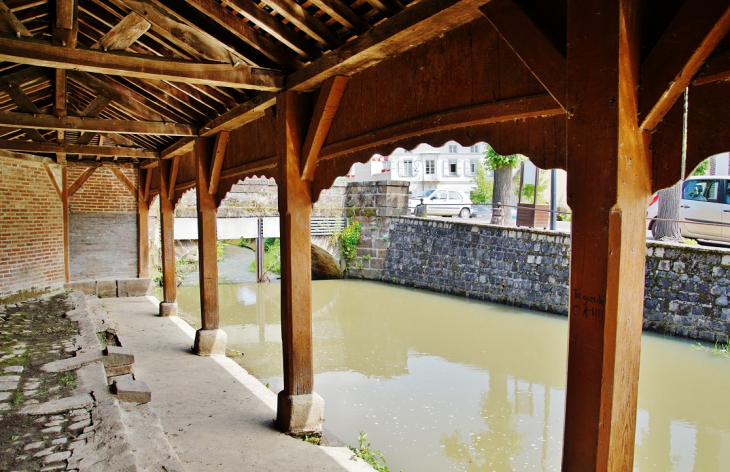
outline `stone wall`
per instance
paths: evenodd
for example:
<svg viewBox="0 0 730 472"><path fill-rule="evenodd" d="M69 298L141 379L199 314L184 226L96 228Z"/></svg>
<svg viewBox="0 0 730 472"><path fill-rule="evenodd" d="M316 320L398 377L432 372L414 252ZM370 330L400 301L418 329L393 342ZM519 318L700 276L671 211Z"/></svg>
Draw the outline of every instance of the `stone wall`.
<svg viewBox="0 0 730 472"><path fill-rule="evenodd" d="M136 277L138 273L137 208L136 198L113 173L109 167L104 166L97 169L69 200L69 251L71 280ZM68 163L68 181L70 185L89 167ZM138 185L137 170L129 166L124 166L119 168L134 186Z"/></svg>
<svg viewBox="0 0 730 472"><path fill-rule="evenodd" d="M473 224L467 221L450 221L405 217L386 218L388 241L383 250L385 257L382 271L372 266L366 274L350 273L350 277L359 277L543 311L567 315L570 253L570 236L564 233ZM724 250L649 241L647 245L646 261L644 329L713 342L725 343L730 333L730 252Z"/></svg>
<svg viewBox="0 0 730 472"><path fill-rule="evenodd" d="M278 216L278 187L273 179L269 179L253 177L235 184L221 203L217 214L217 218L266 217L273 217ZM346 183L336 182L331 188L322 192L318 201L314 206L312 216L343 216ZM196 195L194 189L185 193L175 210L175 217L186 218L196 218Z"/></svg>
<svg viewBox="0 0 730 472"><path fill-rule="evenodd" d="M42 163L48 163L60 187L61 179L60 168L49 159L24 159L0 156L0 299L21 291L42 291L60 288L64 282L63 228L63 214L61 201Z"/></svg>
<svg viewBox="0 0 730 472"><path fill-rule="evenodd" d="M347 271L348 277L375 280L381 280L388 246L391 217L407 215L408 193L409 183L404 181L382 181L380 182L353 182L347 184L345 198L346 214L351 220L358 221L361 225L361 238L357 250L357 259Z"/></svg>

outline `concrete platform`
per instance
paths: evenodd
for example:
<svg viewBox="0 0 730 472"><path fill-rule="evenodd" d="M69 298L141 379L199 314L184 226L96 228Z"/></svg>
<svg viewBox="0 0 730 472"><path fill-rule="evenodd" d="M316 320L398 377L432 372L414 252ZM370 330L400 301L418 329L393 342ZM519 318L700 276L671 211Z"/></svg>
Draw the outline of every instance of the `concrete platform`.
<svg viewBox="0 0 730 472"><path fill-rule="evenodd" d="M160 416L163 428L171 444L188 471L335 471L372 472L372 468L360 460L352 460L353 453L342 447L318 447L280 433L274 427L277 396L233 361L223 356L199 357L191 351L196 330L177 317L159 317L158 303L151 297L103 299L103 303L112 320L118 323L119 338L135 355L135 377L147 383L152 392L152 401L148 404Z"/></svg>

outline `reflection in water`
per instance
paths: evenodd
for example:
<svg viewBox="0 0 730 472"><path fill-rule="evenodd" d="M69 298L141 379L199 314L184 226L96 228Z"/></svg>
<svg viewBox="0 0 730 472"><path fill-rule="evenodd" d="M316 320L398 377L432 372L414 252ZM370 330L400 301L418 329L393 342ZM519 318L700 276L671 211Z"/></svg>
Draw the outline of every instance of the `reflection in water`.
<svg viewBox="0 0 730 472"><path fill-rule="evenodd" d="M567 323L565 318L387 285L360 281L318 281L313 283L314 362L316 391L326 400L326 428L347 442L354 443L358 430L366 430L373 445L384 453L391 470L422 471L551 471L560 469L566 363ZM643 340L636 442L635 471L721 472L730 464L730 412L727 407L727 393L730 382L730 361L691 348L689 343L645 334ZM229 347L243 352L246 369L276 390L283 388L278 284L220 285L220 299L223 329L227 332ZM198 287L180 287L179 306L189 317L200 320Z"/></svg>

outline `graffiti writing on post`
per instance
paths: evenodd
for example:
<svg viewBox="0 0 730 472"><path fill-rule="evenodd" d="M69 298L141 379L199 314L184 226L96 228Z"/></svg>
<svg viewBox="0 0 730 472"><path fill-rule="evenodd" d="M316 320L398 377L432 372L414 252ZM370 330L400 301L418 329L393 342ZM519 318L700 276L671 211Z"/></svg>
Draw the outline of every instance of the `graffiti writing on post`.
<svg viewBox="0 0 730 472"><path fill-rule="evenodd" d="M582 293L580 289L572 289L572 303L570 315L577 316L581 315L585 317L592 317L603 318L605 313L605 301L604 297L600 295L596 296L590 296Z"/></svg>

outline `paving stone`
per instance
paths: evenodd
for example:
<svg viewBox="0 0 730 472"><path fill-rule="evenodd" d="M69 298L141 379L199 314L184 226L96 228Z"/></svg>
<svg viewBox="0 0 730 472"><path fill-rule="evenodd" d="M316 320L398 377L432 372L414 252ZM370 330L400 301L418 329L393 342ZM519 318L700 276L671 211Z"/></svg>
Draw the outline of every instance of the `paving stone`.
<svg viewBox="0 0 730 472"><path fill-rule="evenodd" d="M29 406L22 409L21 413L32 415L47 415L85 407L93 405L93 398L87 394L72 396L55 400L36 405Z"/></svg>
<svg viewBox="0 0 730 472"><path fill-rule="evenodd" d="M57 350L50 350L46 352L49 354L57 354L61 351Z"/></svg>
<svg viewBox="0 0 730 472"><path fill-rule="evenodd" d="M3 368L3 373L21 373L25 370L23 366L11 366Z"/></svg>
<svg viewBox="0 0 730 472"><path fill-rule="evenodd" d="M151 401L151 391L145 382L136 380L120 379L122 380L115 381L115 387L118 400L123 402L146 403Z"/></svg>
<svg viewBox="0 0 730 472"><path fill-rule="evenodd" d="M62 451L64 452L59 452L45 457L43 462L49 464L47 463L59 462L67 459L72 455L71 451Z"/></svg>
<svg viewBox="0 0 730 472"><path fill-rule="evenodd" d="M39 469L39 472L53 471L56 470L62 470L66 468L66 464L55 464Z"/></svg>
<svg viewBox="0 0 730 472"><path fill-rule="evenodd" d="M37 390L40 386L40 382L28 382L24 384L23 389L26 390Z"/></svg>
<svg viewBox="0 0 730 472"><path fill-rule="evenodd" d="M107 346L105 358L104 356L103 361L105 367L113 367L134 364L134 356L131 349L119 346Z"/></svg>
<svg viewBox="0 0 730 472"><path fill-rule="evenodd" d="M61 426L54 426L52 427L46 428L41 430L41 433L48 434L56 433L60 433L62 430Z"/></svg>
<svg viewBox="0 0 730 472"><path fill-rule="evenodd" d="M24 449L26 451L30 450L39 449L43 447L44 446L44 442L40 441L41 442L37 442L31 443L25 446Z"/></svg>
<svg viewBox="0 0 730 472"><path fill-rule="evenodd" d="M10 381L19 382L21 378L19 375L2 375L4 376L0 376L0 381Z"/></svg>
<svg viewBox="0 0 730 472"><path fill-rule="evenodd" d="M6 411L10 409L10 405L7 403L0 403L0 411Z"/></svg>
<svg viewBox="0 0 730 472"><path fill-rule="evenodd" d="M67 448L69 450L74 450L86 444L86 440L84 439L80 439L69 444Z"/></svg>
<svg viewBox="0 0 730 472"><path fill-rule="evenodd" d="M65 416L59 415L54 415L50 417L49 416L48 420L51 421L65 420L66 418Z"/></svg>
<svg viewBox="0 0 730 472"><path fill-rule="evenodd" d="M73 432L80 431L89 426L90 425L90 421L91 420L87 419L72 424L67 427L67 430L73 433Z"/></svg>
<svg viewBox="0 0 730 472"><path fill-rule="evenodd" d="M0 391L9 391L16 390L18 385L18 381L8 381L0 380Z"/></svg>
<svg viewBox="0 0 730 472"><path fill-rule="evenodd" d="M58 426L66 422L65 418L64 420L57 420L49 422L44 425L47 427L51 427Z"/></svg>
<svg viewBox="0 0 730 472"><path fill-rule="evenodd" d="M20 350L13 350L12 353L16 355L21 355L25 353L27 351L23 349L18 349Z"/></svg>
<svg viewBox="0 0 730 472"><path fill-rule="evenodd" d="M40 451L34 454L33 457L40 457L47 456L53 454L56 448L56 446L52 446L48 448Z"/></svg>
<svg viewBox="0 0 730 472"><path fill-rule="evenodd" d="M38 393L38 390L24 390L22 394L26 397L31 397Z"/></svg>
<svg viewBox="0 0 730 472"><path fill-rule="evenodd" d="M12 392L0 392L0 401L8 400L13 394Z"/></svg>
<svg viewBox="0 0 730 472"><path fill-rule="evenodd" d="M105 370L107 377L111 377L129 374L133 374L133 364L128 364L130 365L110 366L105 367Z"/></svg>
<svg viewBox="0 0 730 472"><path fill-rule="evenodd" d="M87 410L85 409L74 409L69 412L70 415L73 416L83 415L87 415L89 414Z"/></svg>

